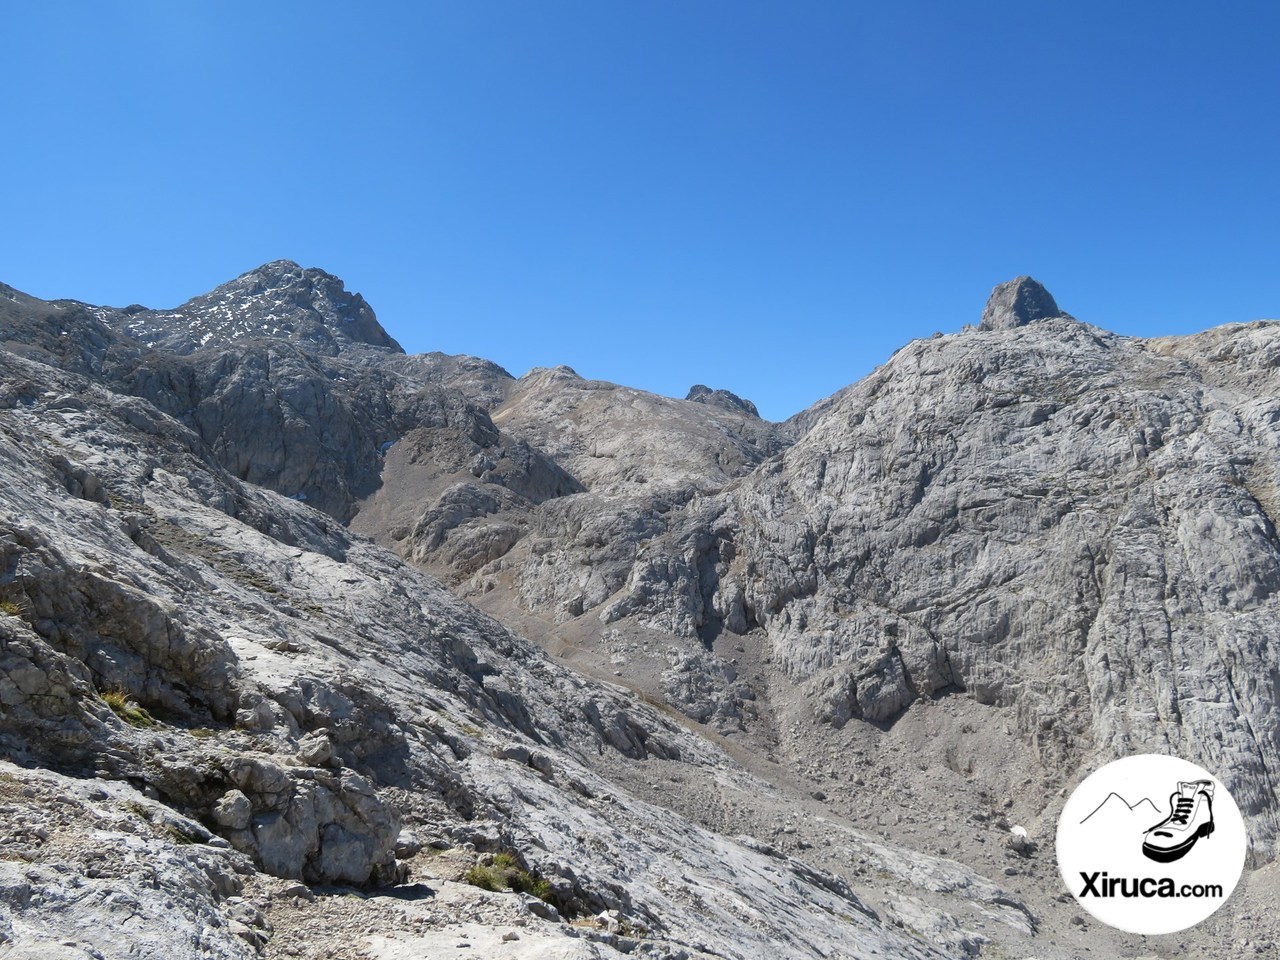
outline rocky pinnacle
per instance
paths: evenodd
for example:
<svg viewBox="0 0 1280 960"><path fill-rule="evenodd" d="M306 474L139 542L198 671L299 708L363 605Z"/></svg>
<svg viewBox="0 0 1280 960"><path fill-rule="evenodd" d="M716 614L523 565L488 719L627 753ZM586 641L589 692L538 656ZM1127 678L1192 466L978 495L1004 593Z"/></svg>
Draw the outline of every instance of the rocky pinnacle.
<svg viewBox="0 0 1280 960"><path fill-rule="evenodd" d="M985 331L1018 328L1035 321L1064 315L1051 295L1037 280L1025 275L997 285L993 290L987 302L978 328Z"/></svg>

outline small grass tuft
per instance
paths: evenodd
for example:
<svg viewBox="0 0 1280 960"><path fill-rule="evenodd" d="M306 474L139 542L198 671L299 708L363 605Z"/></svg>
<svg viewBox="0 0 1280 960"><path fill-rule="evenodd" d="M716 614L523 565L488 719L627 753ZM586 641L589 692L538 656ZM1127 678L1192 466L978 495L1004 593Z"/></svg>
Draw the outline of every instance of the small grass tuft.
<svg viewBox="0 0 1280 960"><path fill-rule="evenodd" d="M544 901L549 901L551 894L551 886L547 880L536 877L528 871L519 867L517 858L509 852L500 852L494 856L492 864L488 866L477 865L469 869L463 878L466 883L491 892L500 892L507 889L517 892L530 894Z"/></svg>
<svg viewBox="0 0 1280 960"><path fill-rule="evenodd" d="M125 691L114 689L104 692L101 696L103 700L120 719L132 726L143 728L156 726L157 722L146 709L132 701Z"/></svg>
<svg viewBox="0 0 1280 960"><path fill-rule="evenodd" d="M2 600L0 603L0 612L16 618L22 615L21 607L15 602L11 600Z"/></svg>
<svg viewBox="0 0 1280 960"><path fill-rule="evenodd" d="M216 731L209 728L199 727L201 728L194 728L189 731L194 738L201 739L208 739L216 736Z"/></svg>
<svg viewBox="0 0 1280 960"><path fill-rule="evenodd" d="M478 888L494 892L498 892L504 888L498 871L493 868L478 865L470 868L465 874L463 878L465 882Z"/></svg>
<svg viewBox="0 0 1280 960"><path fill-rule="evenodd" d="M510 887L517 892L530 894L545 902L549 902L551 895L551 886L547 880L535 877L526 871L517 871L509 880Z"/></svg>

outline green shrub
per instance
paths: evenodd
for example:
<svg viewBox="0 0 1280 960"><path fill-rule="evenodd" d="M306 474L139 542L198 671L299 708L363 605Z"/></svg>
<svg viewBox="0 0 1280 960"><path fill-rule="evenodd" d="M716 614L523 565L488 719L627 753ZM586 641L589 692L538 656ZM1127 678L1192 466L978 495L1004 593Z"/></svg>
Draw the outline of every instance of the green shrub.
<svg viewBox="0 0 1280 960"><path fill-rule="evenodd" d="M488 867L477 865L469 869L463 877L465 882L478 888L494 892L498 892L504 888L500 873L492 867Z"/></svg>
<svg viewBox="0 0 1280 960"><path fill-rule="evenodd" d="M518 892L530 894L547 902L551 895L551 887L549 881L534 876L530 872L519 867L517 858L509 852L500 852L494 856L492 864L488 866L477 865L469 869L463 878L466 883L488 891L497 892L508 889Z"/></svg>
<svg viewBox="0 0 1280 960"><path fill-rule="evenodd" d="M517 871L507 879L511 889L517 892L530 894L544 901L549 901L551 896L551 887L549 881L535 877L526 871Z"/></svg>
<svg viewBox="0 0 1280 960"><path fill-rule="evenodd" d="M130 725L137 727L154 727L157 722L146 709L131 701L128 694L122 690L115 689L107 691L101 695L103 700L119 718Z"/></svg>

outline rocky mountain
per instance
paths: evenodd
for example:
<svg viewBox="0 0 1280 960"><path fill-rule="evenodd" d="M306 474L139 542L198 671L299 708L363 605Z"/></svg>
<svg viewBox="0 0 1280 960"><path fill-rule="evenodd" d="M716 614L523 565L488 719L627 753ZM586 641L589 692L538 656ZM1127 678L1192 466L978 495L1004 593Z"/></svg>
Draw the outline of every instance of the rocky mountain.
<svg viewBox="0 0 1280 960"><path fill-rule="evenodd" d="M158 956L865 957L1133 955L1153 949L1232 957L1277 943L1276 641L1280 551L1275 529L1280 326L1261 322L1157 341L1118 337L1072 318L1030 277L997 286L978 327L909 344L873 374L782 425L763 422L749 400L699 385L683 401L582 378L565 366L512 376L479 358L403 354L362 298L327 273L278 260L166 312L39 300L0 286L0 758L0 945L16 957ZM1071 786L1106 759L1137 751L1171 751L1214 770L1233 791L1251 830L1250 873L1221 915L1167 943L1091 926L1061 889L1051 846L1056 817Z"/></svg>
<svg viewBox="0 0 1280 960"><path fill-rule="evenodd" d="M151 403L57 366L0 351L0 465L4 494L0 527L0 749L8 760L0 774L7 829L0 838L0 935L13 956L400 956L444 938L456 944L460 921L519 955L700 957L761 956L782 943L802 956L896 952L923 959L940 951L886 924L845 881L753 840L720 835L634 795L627 780L687 782L718 794L768 795L769 784L621 688L586 681L322 512L234 476L197 432ZM484 878L504 869L525 894ZM850 832L848 844L870 844L870 837Z"/></svg>
<svg viewBox="0 0 1280 960"><path fill-rule="evenodd" d="M697 402L717 405L744 412L756 417L760 416L754 403L724 389L713 389L702 384L695 384L689 391L685 399Z"/></svg>
<svg viewBox="0 0 1280 960"><path fill-rule="evenodd" d="M170 311L156 311L134 306L125 308L112 324L152 348L184 356L211 344L220 345L257 340L286 341L313 353L330 356L363 352L364 348L404 353L401 347L380 326L373 311L360 295L349 293L340 279L315 268L305 269L287 260L270 262Z"/></svg>
<svg viewBox="0 0 1280 960"><path fill-rule="evenodd" d="M918 699L944 705L957 697L994 707L1021 732L1018 751L1049 784L1097 760L1144 749L1175 752L1220 772L1251 819L1254 857L1262 863L1275 858L1277 797L1269 773L1277 764L1275 636L1280 549L1275 526L1280 383L1265 358L1280 343L1274 323L1237 327L1179 341L1136 341L1061 316L912 343L828 409L793 447L700 508L702 516L651 545L601 619L626 615L695 641L710 627L754 640L778 668L769 686L800 692L818 720L837 728L854 719L890 725Z"/></svg>

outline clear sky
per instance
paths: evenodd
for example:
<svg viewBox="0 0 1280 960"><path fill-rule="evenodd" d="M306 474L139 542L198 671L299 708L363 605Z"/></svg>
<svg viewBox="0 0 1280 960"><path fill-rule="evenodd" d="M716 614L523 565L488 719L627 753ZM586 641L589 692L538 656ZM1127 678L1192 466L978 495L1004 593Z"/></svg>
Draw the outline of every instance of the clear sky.
<svg viewBox="0 0 1280 960"><path fill-rule="evenodd" d="M1128 334L1178 333L1280 313L1280 2L829 2L726 0L542 0L377 2L47 2L6 4L3 18L0 279L37 296L167 308L270 259L288 258L335 273L366 297L406 350L480 354L520 375L534 365L570 364L581 374L680 396L695 382L733 389L779 420L865 374L907 340L976 321L991 286L1022 272L1036 276L1076 317Z"/></svg>

